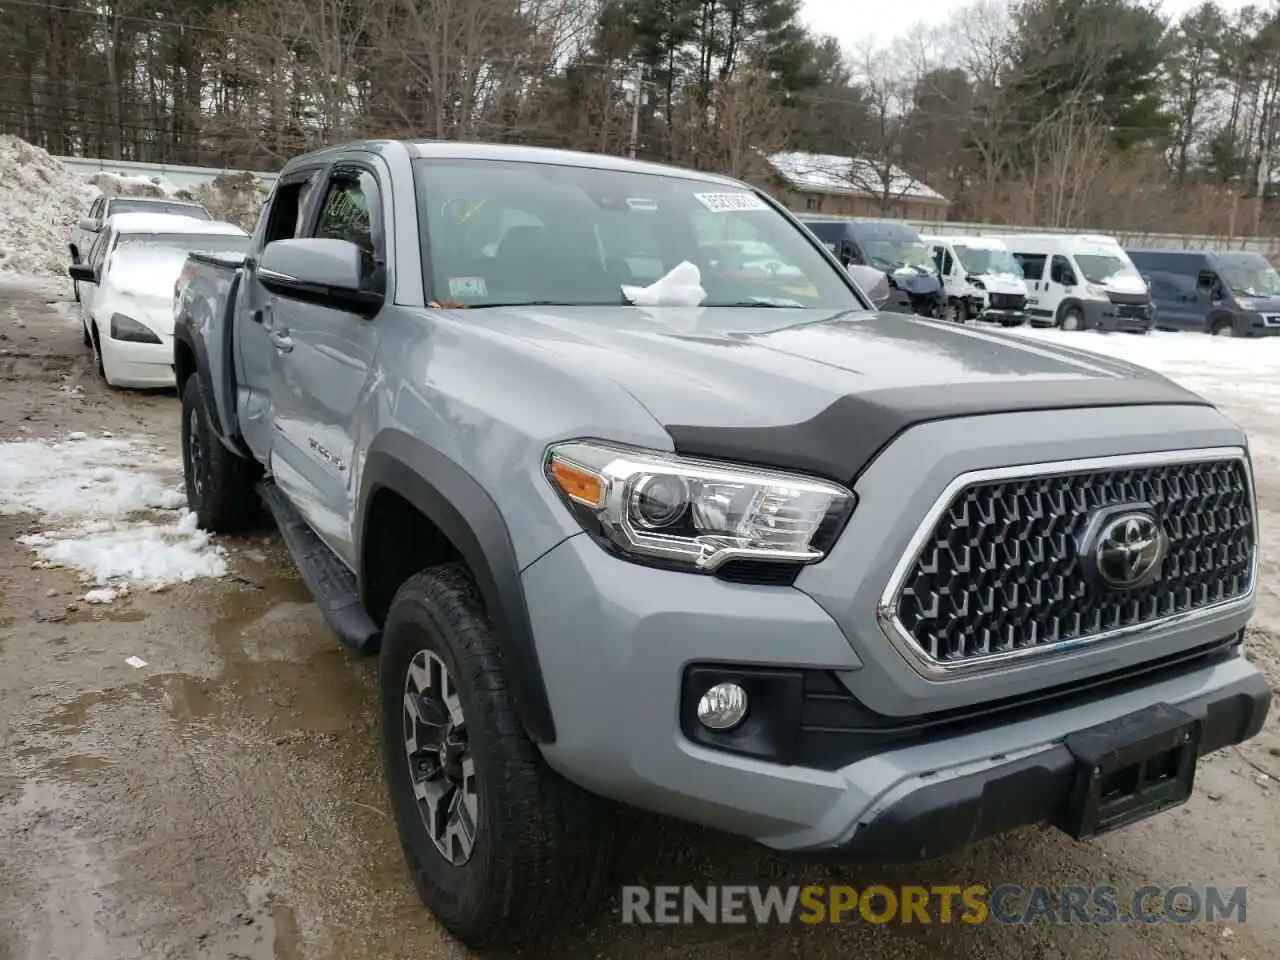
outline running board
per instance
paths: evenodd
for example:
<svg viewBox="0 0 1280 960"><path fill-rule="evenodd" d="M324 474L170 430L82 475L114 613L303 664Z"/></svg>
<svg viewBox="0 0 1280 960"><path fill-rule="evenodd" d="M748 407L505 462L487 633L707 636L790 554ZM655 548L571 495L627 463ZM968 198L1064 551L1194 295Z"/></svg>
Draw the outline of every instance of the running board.
<svg viewBox="0 0 1280 960"><path fill-rule="evenodd" d="M361 655L377 651L381 633L361 605L355 577L314 532L284 495L271 480L263 480L255 486L264 504L275 520L285 544L327 623L345 645Z"/></svg>

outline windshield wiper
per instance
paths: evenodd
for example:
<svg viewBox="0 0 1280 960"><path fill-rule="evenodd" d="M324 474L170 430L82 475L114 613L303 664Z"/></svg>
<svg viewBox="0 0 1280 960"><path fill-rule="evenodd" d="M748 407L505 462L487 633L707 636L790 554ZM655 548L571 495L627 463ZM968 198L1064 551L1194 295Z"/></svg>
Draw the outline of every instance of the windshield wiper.
<svg viewBox="0 0 1280 960"><path fill-rule="evenodd" d="M750 300L742 301L702 303L700 307L715 308L744 308L793 309L804 309L804 305L794 301L785 302Z"/></svg>
<svg viewBox="0 0 1280 960"><path fill-rule="evenodd" d="M615 301L599 301L589 302L585 301L573 302L549 300L533 300L502 302L490 302L466 305L466 309L474 310L479 309L539 306L578 307L621 306L630 306L629 302L621 300Z"/></svg>

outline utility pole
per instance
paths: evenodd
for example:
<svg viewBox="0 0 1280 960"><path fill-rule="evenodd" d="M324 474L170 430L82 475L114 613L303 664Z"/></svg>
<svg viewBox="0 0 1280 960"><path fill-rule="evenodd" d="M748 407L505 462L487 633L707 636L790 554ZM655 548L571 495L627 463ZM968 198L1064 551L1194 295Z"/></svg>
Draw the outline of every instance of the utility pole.
<svg viewBox="0 0 1280 960"><path fill-rule="evenodd" d="M643 85L643 64L638 64L635 70L634 79L633 102L629 147L629 157L635 159L637 155L640 108Z"/></svg>

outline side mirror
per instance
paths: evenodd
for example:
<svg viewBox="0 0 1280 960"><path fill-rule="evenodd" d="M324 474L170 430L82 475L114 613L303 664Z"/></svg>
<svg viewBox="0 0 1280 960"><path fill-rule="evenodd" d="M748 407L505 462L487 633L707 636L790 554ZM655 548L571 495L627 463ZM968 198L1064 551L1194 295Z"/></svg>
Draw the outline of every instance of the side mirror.
<svg viewBox="0 0 1280 960"><path fill-rule="evenodd" d="M362 279L365 275L365 252L349 241L329 238L295 238L276 241L267 244L257 262L256 277L267 290L285 298L351 312L366 318L371 317L383 306L385 295L363 288Z"/></svg>
<svg viewBox="0 0 1280 960"><path fill-rule="evenodd" d="M887 277L883 272L870 267L854 264L847 268L850 275L854 282L867 296L877 308L882 308L891 299L891 291Z"/></svg>
<svg viewBox="0 0 1280 960"><path fill-rule="evenodd" d="M98 284L98 277L96 272L92 267L87 264L74 264L69 266L68 271L68 275L75 281L93 284Z"/></svg>
<svg viewBox="0 0 1280 960"><path fill-rule="evenodd" d="M81 218L78 223L79 228L86 232L95 233L99 232L100 228L99 222L90 218Z"/></svg>

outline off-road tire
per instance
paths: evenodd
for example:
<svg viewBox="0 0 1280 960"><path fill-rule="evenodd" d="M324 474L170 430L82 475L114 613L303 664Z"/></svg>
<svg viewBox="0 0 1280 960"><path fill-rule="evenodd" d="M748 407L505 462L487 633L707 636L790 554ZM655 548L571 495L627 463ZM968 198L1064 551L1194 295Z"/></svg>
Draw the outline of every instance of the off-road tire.
<svg viewBox="0 0 1280 960"><path fill-rule="evenodd" d="M406 580L393 599L382 633L379 670L379 691L385 772L392 808L410 875L424 903L447 930L470 947L510 947L539 941L561 927L588 917L598 902L609 868L614 818L608 803L567 781L549 767L523 729L513 705L495 637L471 577L462 565L451 564L428 569ZM439 657L452 678L463 712L476 781L477 827L470 859L458 867L444 858L426 830L414 792L405 743L406 674L413 659L424 649Z"/></svg>
<svg viewBox="0 0 1280 960"><path fill-rule="evenodd" d="M240 532L255 527L262 513L254 485L261 472L256 463L233 453L215 436L210 426L204 391L198 374L187 377L181 396L181 433L185 487L189 509L196 515L200 528L212 533Z"/></svg>

